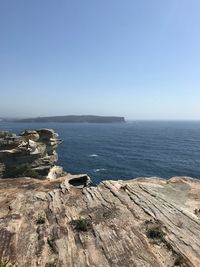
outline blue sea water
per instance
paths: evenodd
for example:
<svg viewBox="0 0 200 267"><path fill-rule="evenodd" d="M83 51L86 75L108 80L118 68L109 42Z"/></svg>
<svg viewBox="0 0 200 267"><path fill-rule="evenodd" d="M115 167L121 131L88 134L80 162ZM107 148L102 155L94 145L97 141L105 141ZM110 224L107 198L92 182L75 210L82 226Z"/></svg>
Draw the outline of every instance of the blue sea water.
<svg viewBox="0 0 200 267"><path fill-rule="evenodd" d="M6 123L0 122L0 130L9 130L18 133L26 129L52 128L56 130L63 142L58 148L59 158L58 164L62 165L67 172L74 173L88 173L94 182L97 183L106 179L127 179L144 176L159 176L164 178L168 178L174 176L188 176L200 178L200 122L196 121L185 122L177 121L170 122L152 121L133 121L133 122L110 124L87 124L37 123Z"/></svg>

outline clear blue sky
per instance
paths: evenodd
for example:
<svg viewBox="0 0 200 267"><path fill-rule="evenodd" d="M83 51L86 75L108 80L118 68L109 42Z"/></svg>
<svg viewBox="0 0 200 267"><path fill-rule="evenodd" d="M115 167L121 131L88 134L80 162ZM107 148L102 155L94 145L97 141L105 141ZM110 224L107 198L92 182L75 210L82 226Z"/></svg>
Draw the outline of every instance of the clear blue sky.
<svg viewBox="0 0 200 267"><path fill-rule="evenodd" d="M200 0L194 0L57 0L0 0L0 116L14 116L21 117L76 114L121 115L129 119L200 119Z"/></svg>

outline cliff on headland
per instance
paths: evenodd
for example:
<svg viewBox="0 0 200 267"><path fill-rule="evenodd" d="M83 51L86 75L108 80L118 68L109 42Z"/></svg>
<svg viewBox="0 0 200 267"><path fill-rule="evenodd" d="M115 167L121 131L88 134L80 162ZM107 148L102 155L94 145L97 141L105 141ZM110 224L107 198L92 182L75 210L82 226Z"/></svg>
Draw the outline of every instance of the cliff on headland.
<svg viewBox="0 0 200 267"><path fill-rule="evenodd" d="M56 151L57 146L62 142L58 139L58 135L51 129L41 129L39 130L27 130L17 136L16 134L8 132L0 132L0 177L21 177L28 176L38 178L55 178L62 175L63 171L61 167L55 165L58 159Z"/></svg>
<svg viewBox="0 0 200 267"><path fill-rule="evenodd" d="M0 180L0 258L4 261L8 260L13 266L28 267L34 267L38 266L45 267L53 266L68 267L122 267L143 266L154 267L183 266L200 267L200 181L191 178L177 177L167 180L155 178L144 178L127 181L105 181L97 186L87 186L87 175L78 176L68 175L54 180L40 180L24 178Z"/></svg>
<svg viewBox="0 0 200 267"><path fill-rule="evenodd" d="M55 150L60 141L56 133L50 129L40 129L42 130L26 131L19 136L6 132L0 132L0 171L2 179L0 179L0 266L37 267L168 267L179 266L200 267L200 180L184 177L175 177L168 180L154 177L150 178L140 178L127 181L104 181L95 187L86 174L78 175L64 174L62 168L55 166L57 155ZM47 179L26 178L29 176ZM17 178L4 178L13 176Z"/></svg>
<svg viewBox="0 0 200 267"><path fill-rule="evenodd" d="M60 116L42 117L32 118L22 119L18 119L12 120L10 121L16 122L20 122L25 123L23 122L29 123L33 122L38 123L57 122L62 123L120 123L125 122L125 118L124 117L110 116L104 116L86 115L70 115L66 116Z"/></svg>

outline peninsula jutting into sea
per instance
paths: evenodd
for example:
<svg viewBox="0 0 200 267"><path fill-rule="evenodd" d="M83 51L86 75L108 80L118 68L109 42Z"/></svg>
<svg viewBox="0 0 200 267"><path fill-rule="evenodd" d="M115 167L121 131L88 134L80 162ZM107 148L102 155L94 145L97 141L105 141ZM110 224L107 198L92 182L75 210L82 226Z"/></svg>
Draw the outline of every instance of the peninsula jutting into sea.
<svg viewBox="0 0 200 267"><path fill-rule="evenodd" d="M22 122L28 122L26 123L35 122L39 122L43 123L48 122L52 122L71 123L112 123L121 122L119 123L125 122L125 118L124 117L110 116L106 116L86 115L67 115L65 116L59 116L39 117L33 118L13 119L3 119L3 121Z"/></svg>

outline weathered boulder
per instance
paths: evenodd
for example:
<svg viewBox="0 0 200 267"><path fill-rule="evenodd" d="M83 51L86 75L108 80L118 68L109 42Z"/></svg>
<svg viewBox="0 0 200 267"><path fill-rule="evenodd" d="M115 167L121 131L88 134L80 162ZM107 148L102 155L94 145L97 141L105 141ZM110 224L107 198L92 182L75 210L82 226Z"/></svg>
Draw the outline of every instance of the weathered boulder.
<svg viewBox="0 0 200 267"><path fill-rule="evenodd" d="M39 130L27 130L22 133L18 136L15 134L7 132L0 132L0 177L23 177L23 176L39 178L40 177L46 177L49 175L53 178L60 177L62 174L62 168L56 171L54 167L58 159L56 151L57 146L62 142L58 138L58 134L51 129L41 129ZM53 171L50 169L54 168Z"/></svg>
<svg viewBox="0 0 200 267"><path fill-rule="evenodd" d="M54 179L58 178L58 177L62 176L63 172L63 168L60 166L53 166L50 170L47 176L47 178L51 180Z"/></svg>
<svg viewBox="0 0 200 267"><path fill-rule="evenodd" d="M22 136L24 140L28 142L30 140L37 142L39 140L40 136L38 132L34 130L26 130L19 135Z"/></svg>

